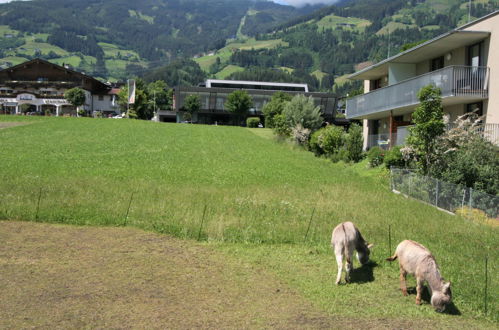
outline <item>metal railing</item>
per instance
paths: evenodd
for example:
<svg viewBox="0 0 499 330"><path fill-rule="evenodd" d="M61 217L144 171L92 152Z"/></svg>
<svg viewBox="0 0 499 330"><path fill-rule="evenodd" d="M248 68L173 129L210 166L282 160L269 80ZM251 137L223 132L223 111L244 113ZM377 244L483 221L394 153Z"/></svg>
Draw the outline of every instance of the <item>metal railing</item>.
<svg viewBox="0 0 499 330"><path fill-rule="evenodd" d="M420 175L408 169L395 168L391 167L391 186L394 191L435 206L453 213L460 211L461 214L474 210L481 210L488 218L495 219L499 217L499 196L492 195L460 185L446 182L430 177Z"/></svg>
<svg viewBox="0 0 499 330"><path fill-rule="evenodd" d="M417 96L420 89L425 86L431 84L441 89L442 94L442 98L457 96L469 96L483 98L488 98L489 67L450 66L439 70L434 71L400 82L396 84L381 88L368 93L356 96L348 100L346 110L347 118L355 118L379 112L415 105L419 103Z"/></svg>

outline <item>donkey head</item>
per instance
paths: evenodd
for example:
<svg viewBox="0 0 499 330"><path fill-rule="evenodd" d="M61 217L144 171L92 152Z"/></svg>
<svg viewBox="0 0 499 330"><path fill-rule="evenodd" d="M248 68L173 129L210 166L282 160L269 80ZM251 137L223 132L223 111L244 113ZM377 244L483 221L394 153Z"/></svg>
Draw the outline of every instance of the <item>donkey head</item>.
<svg viewBox="0 0 499 330"><path fill-rule="evenodd" d="M450 303L452 299L452 295L450 287L451 283L449 282L443 282L442 290L440 291L434 291L431 298L431 303L437 312L443 312L448 304Z"/></svg>
<svg viewBox="0 0 499 330"><path fill-rule="evenodd" d="M373 244L369 244L366 242L364 242L357 247L357 256L358 260L362 265L366 264L369 260L370 250L373 246Z"/></svg>

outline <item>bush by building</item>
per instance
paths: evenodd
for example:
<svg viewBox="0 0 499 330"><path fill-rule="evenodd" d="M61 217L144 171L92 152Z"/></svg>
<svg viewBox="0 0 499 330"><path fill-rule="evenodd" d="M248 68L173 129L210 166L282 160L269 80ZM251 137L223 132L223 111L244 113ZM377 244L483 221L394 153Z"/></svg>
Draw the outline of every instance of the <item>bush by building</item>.
<svg viewBox="0 0 499 330"><path fill-rule="evenodd" d="M370 149L367 154L367 158L370 166L372 167L376 167L382 165L384 160L385 152L384 150L377 146L375 146Z"/></svg>
<svg viewBox="0 0 499 330"><path fill-rule="evenodd" d="M260 123L260 118L258 117L248 117L246 121L247 127L252 128L257 128L259 123Z"/></svg>

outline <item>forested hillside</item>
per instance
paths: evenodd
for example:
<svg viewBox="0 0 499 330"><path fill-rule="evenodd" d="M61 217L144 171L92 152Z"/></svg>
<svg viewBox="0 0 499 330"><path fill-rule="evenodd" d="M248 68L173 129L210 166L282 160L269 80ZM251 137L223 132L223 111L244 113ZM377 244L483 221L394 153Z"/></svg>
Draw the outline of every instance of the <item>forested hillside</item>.
<svg viewBox="0 0 499 330"><path fill-rule="evenodd" d="M72 65L77 68L103 78L125 78L127 74L144 72L149 66L155 67L180 57L190 57L196 54L220 48L226 44L226 40L235 38L246 14L265 14L269 22L264 26L267 28L283 22L288 19L311 11L317 7L308 7L300 9L274 4L266 6L250 0L104 0L39 0L35 1L17 1L0 5L0 57L0 65L12 65L34 57L40 57ZM253 6L260 9L254 11Z"/></svg>
<svg viewBox="0 0 499 330"><path fill-rule="evenodd" d="M499 9L499 0L473 0L469 11L469 0L343 0L332 6L306 6L299 9L262 0L52 0L18 1L0 5L0 66L14 65L35 57L41 57L59 64L68 64L79 70L107 80L118 80L133 76L143 76L146 80L163 79L171 86L177 84L196 84L205 77L260 80L299 81L308 83L312 90L333 90L341 95L360 87L347 82L346 77L359 63L379 61L414 43L429 39L468 21L468 14L472 20Z"/></svg>

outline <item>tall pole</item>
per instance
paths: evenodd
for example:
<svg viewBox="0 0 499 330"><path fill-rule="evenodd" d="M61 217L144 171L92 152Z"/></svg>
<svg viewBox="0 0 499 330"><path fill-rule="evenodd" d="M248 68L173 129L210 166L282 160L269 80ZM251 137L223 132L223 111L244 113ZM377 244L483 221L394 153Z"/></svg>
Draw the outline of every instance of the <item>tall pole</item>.
<svg viewBox="0 0 499 330"><path fill-rule="evenodd" d="M388 27L388 54L387 58L391 57L390 56L390 41L391 43L390 37L391 37L390 33L390 29Z"/></svg>
<svg viewBox="0 0 499 330"><path fill-rule="evenodd" d="M471 0L469 0L468 11L468 23L470 22L471 16Z"/></svg>

